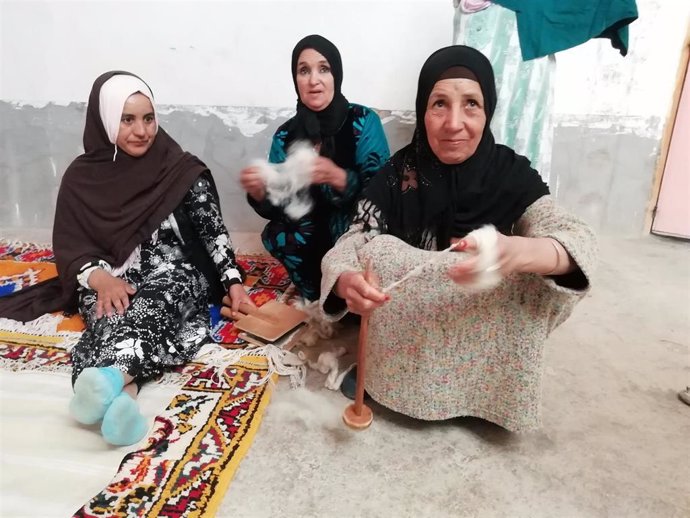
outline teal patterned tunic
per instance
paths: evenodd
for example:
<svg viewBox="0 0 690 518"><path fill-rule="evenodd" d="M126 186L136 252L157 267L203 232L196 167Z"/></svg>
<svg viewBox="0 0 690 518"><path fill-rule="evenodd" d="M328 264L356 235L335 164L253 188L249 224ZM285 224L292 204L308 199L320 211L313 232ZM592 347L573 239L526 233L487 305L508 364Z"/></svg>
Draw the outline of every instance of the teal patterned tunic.
<svg viewBox="0 0 690 518"><path fill-rule="evenodd" d="M347 172L347 183L344 192L339 192L328 185L311 185L310 192L315 204L313 210L301 219L294 221L287 217L282 208L274 206L267 198L260 203L248 197L249 202L259 215L269 220L262 234L262 241L267 250L285 266L292 281L302 296L309 300L318 299L321 275L321 258L348 229L356 211L357 203L369 179L381 169L390 156L390 152L380 119L373 110L361 105L350 103L348 116L341 130L335 135L335 155L332 160ZM289 132L292 118L278 128L274 135L268 161L275 164L284 163L291 140Z"/></svg>

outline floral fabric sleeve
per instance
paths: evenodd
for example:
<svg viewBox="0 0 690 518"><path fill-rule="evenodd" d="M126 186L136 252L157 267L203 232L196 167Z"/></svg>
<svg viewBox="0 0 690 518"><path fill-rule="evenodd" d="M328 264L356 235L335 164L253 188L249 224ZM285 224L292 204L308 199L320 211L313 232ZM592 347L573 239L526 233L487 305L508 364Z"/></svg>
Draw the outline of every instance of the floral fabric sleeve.
<svg viewBox="0 0 690 518"><path fill-rule="evenodd" d="M216 192L210 181L206 176L202 175L197 179L184 199L184 207L198 235L221 275L221 279L226 290L233 284L242 283L242 276L237 265L230 237L222 217Z"/></svg>
<svg viewBox="0 0 690 518"><path fill-rule="evenodd" d="M87 289L91 289L88 280L92 272L97 269L100 268L104 270L109 273L112 273L112 268L108 262L101 260L95 260L87 263L82 266L77 277L78 283L83 287Z"/></svg>

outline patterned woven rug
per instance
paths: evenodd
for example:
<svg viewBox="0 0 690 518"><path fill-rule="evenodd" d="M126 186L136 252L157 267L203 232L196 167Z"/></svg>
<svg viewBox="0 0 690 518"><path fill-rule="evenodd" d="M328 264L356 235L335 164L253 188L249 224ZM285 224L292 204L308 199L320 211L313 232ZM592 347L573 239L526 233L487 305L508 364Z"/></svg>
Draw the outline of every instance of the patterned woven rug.
<svg viewBox="0 0 690 518"><path fill-rule="evenodd" d="M56 272L52 250L48 247L32 244L12 242L0 240L0 297L54 276ZM269 256L261 255L238 256L238 261L247 273L246 285L253 300L259 306L271 300L278 299L288 302L294 298L294 289L291 285L285 269L275 260ZM247 343L238 336L238 332L232 322L220 317L220 306L211 306L211 338L217 343L230 344L236 346ZM63 342L68 337L66 333L51 335L44 333L33 336L19 332L13 333L0 329L0 341L15 343L52 345ZM59 318L57 332L83 331L83 323L79 315L69 318Z"/></svg>
<svg viewBox="0 0 690 518"><path fill-rule="evenodd" d="M246 356L238 363L227 367L220 376L215 368L200 362L193 362L176 371L187 380L165 410L155 418L153 429L145 440L124 457L111 483L76 512L77 517L150 517L154 516L181 517L212 516L220 503L240 461L252 442L270 397L271 385L262 382L268 374L266 357ZM77 335L81 325L79 317L62 321L52 334L25 333L13 331L0 334L0 367L14 371L71 371L70 357L64 346ZM55 275L52 252L46 247L0 241L0 293L10 293ZM265 256L238 257L247 272L251 296L258 305L277 298L286 298L289 281L285 270L272 258ZM212 335L219 342L237 345L242 343L231 322L222 320L216 307L212 312Z"/></svg>

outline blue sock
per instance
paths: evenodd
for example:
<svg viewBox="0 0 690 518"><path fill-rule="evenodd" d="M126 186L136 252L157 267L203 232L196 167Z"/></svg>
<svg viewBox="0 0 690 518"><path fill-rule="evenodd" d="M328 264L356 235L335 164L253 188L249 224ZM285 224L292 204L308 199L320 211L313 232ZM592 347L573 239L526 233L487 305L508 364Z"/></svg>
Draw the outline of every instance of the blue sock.
<svg viewBox="0 0 690 518"><path fill-rule="evenodd" d="M356 389L357 367L355 366L345 375L342 381L340 389L342 394L349 399L354 400L356 399ZM371 399L365 389L364 394L364 400Z"/></svg>
<svg viewBox="0 0 690 518"><path fill-rule="evenodd" d="M106 411L113 400L122 391L124 384L124 377L122 372L115 367L91 368L84 369L77 379L74 385L74 395L69 405L70 414L80 423L89 425L97 423L105 415Z"/></svg>
<svg viewBox="0 0 690 518"><path fill-rule="evenodd" d="M145 418L141 414L137 403L127 392L121 392L112 402L108 408L103 419L101 430L104 439L109 443L118 446L126 446L134 444L138 442L146 435L148 428Z"/></svg>

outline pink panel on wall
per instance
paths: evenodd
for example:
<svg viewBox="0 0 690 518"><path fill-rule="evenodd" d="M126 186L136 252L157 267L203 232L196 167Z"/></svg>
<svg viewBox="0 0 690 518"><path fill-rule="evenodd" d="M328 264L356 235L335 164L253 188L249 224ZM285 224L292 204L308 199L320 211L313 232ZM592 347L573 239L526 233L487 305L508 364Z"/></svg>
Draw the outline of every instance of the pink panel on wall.
<svg viewBox="0 0 690 518"><path fill-rule="evenodd" d="M684 83L666 162L657 206L652 228L652 232L659 234L690 238L690 74L686 73Z"/></svg>

